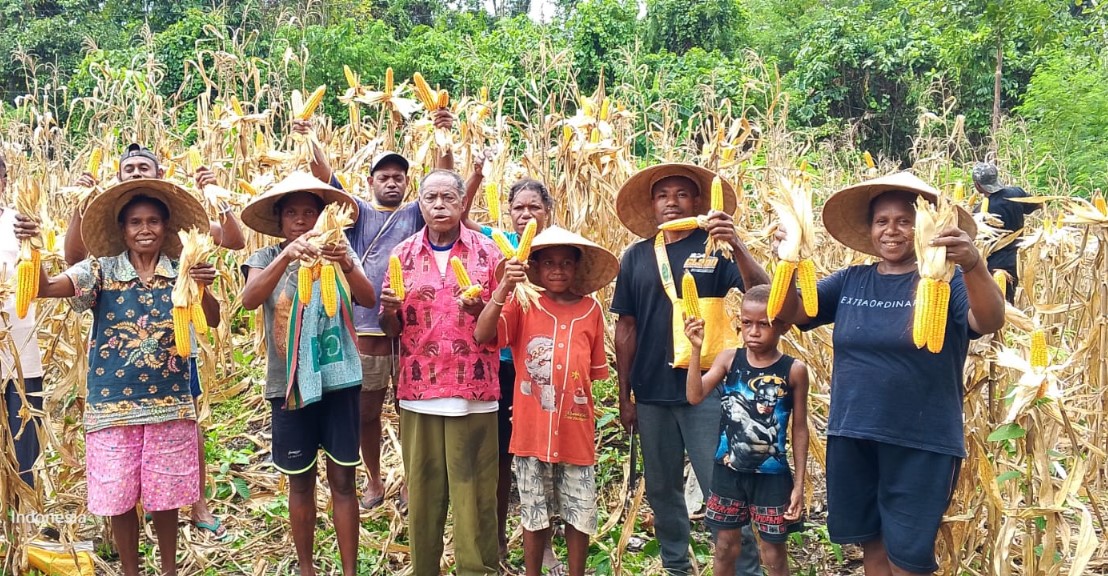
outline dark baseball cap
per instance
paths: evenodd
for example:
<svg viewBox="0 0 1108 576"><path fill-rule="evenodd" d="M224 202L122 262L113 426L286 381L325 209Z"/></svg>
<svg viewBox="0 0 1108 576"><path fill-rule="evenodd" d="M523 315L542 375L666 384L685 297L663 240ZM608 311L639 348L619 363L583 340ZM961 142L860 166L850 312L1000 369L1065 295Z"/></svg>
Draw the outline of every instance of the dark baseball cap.
<svg viewBox="0 0 1108 576"><path fill-rule="evenodd" d="M400 164L406 173L409 169L410 163L405 157L398 153L385 151L378 154L373 158L370 168L370 174L372 175L382 164L393 163Z"/></svg>
<svg viewBox="0 0 1108 576"><path fill-rule="evenodd" d="M156 168L160 166L157 158L154 153L145 147L137 143L129 144L120 158L120 165L126 160L133 157L142 157L150 159L154 164Z"/></svg>

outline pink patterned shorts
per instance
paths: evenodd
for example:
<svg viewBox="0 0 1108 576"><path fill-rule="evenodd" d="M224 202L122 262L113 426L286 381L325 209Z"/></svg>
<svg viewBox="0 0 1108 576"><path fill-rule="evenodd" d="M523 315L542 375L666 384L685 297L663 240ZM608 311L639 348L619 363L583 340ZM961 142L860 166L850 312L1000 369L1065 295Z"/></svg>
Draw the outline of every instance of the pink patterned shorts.
<svg viewBox="0 0 1108 576"><path fill-rule="evenodd" d="M158 424L115 427L86 434L86 460L89 512L102 516L117 516L131 510L141 498L145 511L169 511L199 501L199 476L197 423L192 420L175 420Z"/></svg>

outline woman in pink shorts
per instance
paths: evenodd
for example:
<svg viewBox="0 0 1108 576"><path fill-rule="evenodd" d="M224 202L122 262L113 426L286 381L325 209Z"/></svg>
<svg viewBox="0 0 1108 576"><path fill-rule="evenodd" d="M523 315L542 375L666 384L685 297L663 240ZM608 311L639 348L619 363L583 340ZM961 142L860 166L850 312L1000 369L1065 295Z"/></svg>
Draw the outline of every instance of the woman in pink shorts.
<svg viewBox="0 0 1108 576"><path fill-rule="evenodd" d="M207 231L208 221L202 205L181 188L165 180L135 179L113 186L96 197L84 212L83 241L92 256L51 279L41 270L39 297L68 298L75 311L92 310L93 316L85 414L88 511L109 518L125 576L139 575L137 502L152 515L157 535L163 575L176 575L177 509L199 500L196 416L191 396L189 360L177 352L174 339L170 295L178 276L177 263L182 247L176 232L193 228ZM189 277L203 289L202 307L210 325L218 325L220 305L208 289L216 275L213 266L203 262L189 270ZM20 234L35 237L37 228Z"/></svg>

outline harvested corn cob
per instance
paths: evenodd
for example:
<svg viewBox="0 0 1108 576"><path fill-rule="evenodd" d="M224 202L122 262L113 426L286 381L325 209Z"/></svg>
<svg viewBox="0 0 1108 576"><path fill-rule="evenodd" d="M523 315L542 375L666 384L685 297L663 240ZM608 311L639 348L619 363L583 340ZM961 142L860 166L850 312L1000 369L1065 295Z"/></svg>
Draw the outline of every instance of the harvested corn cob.
<svg viewBox="0 0 1108 576"><path fill-rule="evenodd" d="M192 229L188 231L178 231L182 247L178 270L178 277L171 294L171 301L173 306L174 336L177 354L182 357L188 357L191 352L191 337L189 331L190 321L196 333L202 335L208 332L207 319L201 305L204 290L188 275L194 266L205 261L215 250L214 242L208 234Z"/></svg>
<svg viewBox="0 0 1108 576"><path fill-rule="evenodd" d="M471 286L472 283L467 271L459 258L455 256L450 258L450 264L459 288L465 289Z"/></svg>
<svg viewBox="0 0 1108 576"><path fill-rule="evenodd" d="M950 291L949 282L954 273L954 265L947 261L945 246L932 246L931 241L944 229L956 224L956 214L952 206L940 195L937 205L933 205L921 196L917 200L914 240L920 277L913 315L913 341L917 348L926 347L932 353L939 353L944 346Z"/></svg>
<svg viewBox="0 0 1108 576"><path fill-rule="evenodd" d="M388 272L391 288L397 298L403 300L405 296L405 292L402 268L400 260L397 256L393 255L389 257L389 263Z"/></svg>
<svg viewBox="0 0 1108 576"><path fill-rule="evenodd" d="M489 215L493 222L499 222L501 214L501 205L498 185L494 182L490 182L485 185L485 199Z"/></svg>
<svg viewBox="0 0 1108 576"><path fill-rule="evenodd" d="M102 161L103 151L99 146L93 149L87 165L86 171L94 177L97 177Z"/></svg>
<svg viewBox="0 0 1108 576"><path fill-rule="evenodd" d="M710 202L710 207L712 211L724 211L724 205L722 181L718 175L713 178L711 185ZM719 252L721 256L727 259L733 259L733 253L730 244L723 242L712 236L706 241L705 254L712 254ZM701 227L707 228L707 217L699 217L698 222Z"/></svg>
<svg viewBox="0 0 1108 576"><path fill-rule="evenodd" d="M687 318L701 319L702 317L699 305L699 300L698 293L694 277L687 271L685 271L682 280L682 300L684 307L684 313Z"/></svg>
<svg viewBox="0 0 1108 576"><path fill-rule="evenodd" d="M1030 363L1033 369L1045 369L1049 364L1045 333L1041 327L1037 327L1031 332L1030 343Z"/></svg>
<svg viewBox="0 0 1108 576"><path fill-rule="evenodd" d="M1098 193L1094 196L1093 201L1094 206L1099 213L1103 216L1108 216L1108 204L1105 199L1104 195L1098 191Z"/></svg>
<svg viewBox="0 0 1108 576"><path fill-rule="evenodd" d="M324 309L326 313L329 317L334 317L337 312L338 306L337 281L335 265L330 262L326 262L321 265L320 281L321 283L321 297Z"/></svg>
<svg viewBox="0 0 1108 576"><path fill-rule="evenodd" d="M811 189L805 185L798 185L783 177L780 185L767 199L777 215L786 237L778 246L779 262L771 283L771 293L767 307L767 317L772 320L780 313L795 270L805 314L813 318L818 312L818 298L815 291L815 268L810 256L814 250L814 220Z"/></svg>
<svg viewBox="0 0 1108 576"><path fill-rule="evenodd" d="M1003 298L1007 298L1007 285L1008 273L1002 269L998 269L993 274L993 278L1001 292Z"/></svg>
<svg viewBox="0 0 1108 576"><path fill-rule="evenodd" d="M310 119L312 115L321 102L326 91L326 85L321 85L314 90L307 98L304 102L302 107L298 111L294 110L294 113L299 120L306 120Z"/></svg>
<svg viewBox="0 0 1108 576"><path fill-rule="evenodd" d="M40 276L42 239L40 236L20 240L19 259L16 269L16 309L17 317L21 319L25 318L29 311L31 303L37 295ZM43 194L37 181L33 181L27 185L20 187L16 195L16 208L18 212L36 221L41 221Z"/></svg>
<svg viewBox="0 0 1108 576"><path fill-rule="evenodd" d="M533 218L527 222L521 235L519 245L516 250L516 257L521 263L529 259L531 251L531 244L537 230L537 223Z"/></svg>
<svg viewBox="0 0 1108 576"><path fill-rule="evenodd" d="M509 259L514 257L516 252L515 249L502 231L494 229L492 237L505 259Z"/></svg>
<svg viewBox="0 0 1108 576"><path fill-rule="evenodd" d="M697 217L685 217L661 223L658 226L659 230L668 231L680 231L693 230L700 227L700 223Z"/></svg>

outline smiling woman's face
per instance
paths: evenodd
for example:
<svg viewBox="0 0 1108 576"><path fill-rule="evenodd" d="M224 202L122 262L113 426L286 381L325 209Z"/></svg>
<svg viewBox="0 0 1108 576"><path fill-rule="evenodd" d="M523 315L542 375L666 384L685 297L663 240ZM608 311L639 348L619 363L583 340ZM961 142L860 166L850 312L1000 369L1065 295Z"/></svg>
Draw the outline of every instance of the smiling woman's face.
<svg viewBox="0 0 1108 576"><path fill-rule="evenodd" d="M139 201L128 205L121 214L121 220L120 224L124 242L129 251L138 254L156 254L160 252L164 243L167 226L167 216L159 206L152 201Z"/></svg>
<svg viewBox="0 0 1108 576"><path fill-rule="evenodd" d="M916 195L909 193L889 192L875 198L872 202L871 239L876 252L882 259L891 264L911 263L916 258L914 242L915 209L913 203Z"/></svg>

